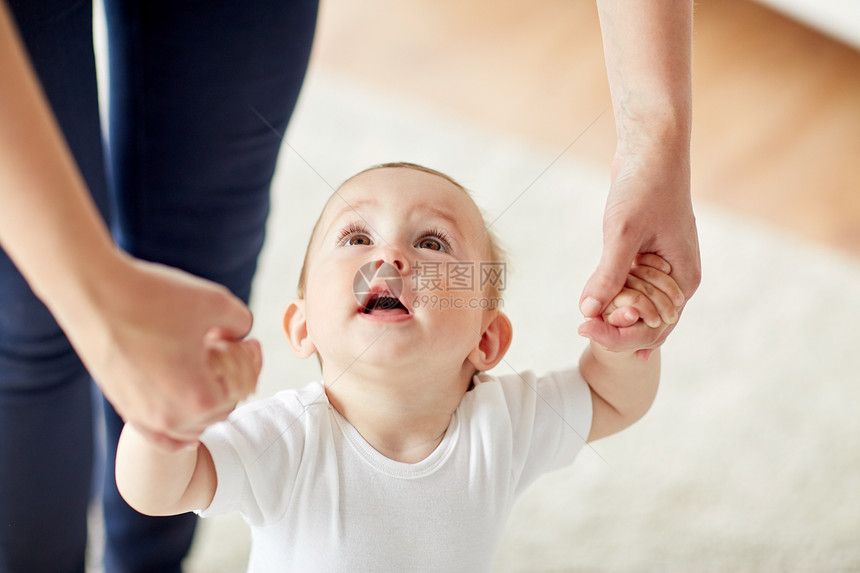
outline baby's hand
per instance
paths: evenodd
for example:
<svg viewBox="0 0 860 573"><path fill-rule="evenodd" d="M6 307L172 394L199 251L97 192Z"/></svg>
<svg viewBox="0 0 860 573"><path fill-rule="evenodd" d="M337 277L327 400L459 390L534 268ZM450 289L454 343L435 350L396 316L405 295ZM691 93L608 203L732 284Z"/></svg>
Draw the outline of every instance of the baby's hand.
<svg viewBox="0 0 860 573"><path fill-rule="evenodd" d="M685 298L679 286L669 275L672 266L656 254L639 254L636 261L629 271L625 286L606 308L602 318L607 324L620 328L632 326L640 320L650 327L655 328L676 323L679 317L678 310L685 303Z"/></svg>
<svg viewBox="0 0 860 573"><path fill-rule="evenodd" d="M262 360L260 343L254 339L249 339L238 341L226 339L216 332L210 332L206 337L205 343L206 349L206 366L220 385L225 401L233 406L228 409L218 412L212 422L225 418L239 401L243 400L255 391L262 364Z"/></svg>

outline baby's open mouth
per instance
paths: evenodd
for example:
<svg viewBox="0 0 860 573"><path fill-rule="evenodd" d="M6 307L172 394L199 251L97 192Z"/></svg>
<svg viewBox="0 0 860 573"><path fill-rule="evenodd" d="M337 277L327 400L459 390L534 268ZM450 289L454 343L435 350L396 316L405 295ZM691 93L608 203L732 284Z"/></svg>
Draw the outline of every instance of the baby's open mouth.
<svg viewBox="0 0 860 573"><path fill-rule="evenodd" d="M409 312L399 299L384 293L374 293L369 296L361 311L365 314L389 313L404 314L409 314Z"/></svg>

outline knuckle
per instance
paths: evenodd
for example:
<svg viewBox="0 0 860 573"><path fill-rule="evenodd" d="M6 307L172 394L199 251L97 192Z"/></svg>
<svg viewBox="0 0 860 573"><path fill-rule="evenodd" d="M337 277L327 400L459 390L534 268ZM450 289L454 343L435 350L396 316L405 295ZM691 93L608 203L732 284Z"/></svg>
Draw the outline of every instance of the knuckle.
<svg viewBox="0 0 860 573"><path fill-rule="evenodd" d="M697 266L694 270L691 277L691 290L690 295L697 290L701 283L702 277L702 272L701 267Z"/></svg>
<svg viewBox="0 0 860 573"><path fill-rule="evenodd" d="M624 216L610 217L605 226L605 237L620 240L625 243L631 241L639 237L641 225L637 219Z"/></svg>
<svg viewBox="0 0 860 573"><path fill-rule="evenodd" d="M227 401L231 403L239 401L245 398L248 394L246 386L238 385L234 385L228 389Z"/></svg>
<svg viewBox="0 0 860 573"><path fill-rule="evenodd" d="M599 272L595 276L592 284L593 288L593 292L596 292L598 296L607 294L617 290L618 284L616 277L611 274L609 270L605 272Z"/></svg>
<svg viewBox="0 0 860 573"><path fill-rule="evenodd" d="M641 290L647 297L652 298L656 295L656 288L651 284L647 282L643 282L639 287Z"/></svg>
<svg viewBox="0 0 860 573"><path fill-rule="evenodd" d="M220 400L218 400L216 396L208 392L199 392L194 394L191 403L194 412L200 414L211 411L220 405Z"/></svg>
<svg viewBox="0 0 860 573"><path fill-rule="evenodd" d="M175 431L179 424L177 417L171 413L168 409L164 408L151 409L148 417L149 419L149 424L148 424L153 431L159 434L168 433Z"/></svg>
<svg viewBox="0 0 860 573"><path fill-rule="evenodd" d="M643 266L639 266L631 271L631 275L636 278L640 282L646 284L650 281L656 280L655 279L654 273L651 267Z"/></svg>
<svg viewBox="0 0 860 573"><path fill-rule="evenodd" d="M221 402L216 392L211 389L215 386L211 384L201 384L188 388L182 400L183 404L183 411L187 412L188 417L193 417L210 412L220 406Z"/></svg>

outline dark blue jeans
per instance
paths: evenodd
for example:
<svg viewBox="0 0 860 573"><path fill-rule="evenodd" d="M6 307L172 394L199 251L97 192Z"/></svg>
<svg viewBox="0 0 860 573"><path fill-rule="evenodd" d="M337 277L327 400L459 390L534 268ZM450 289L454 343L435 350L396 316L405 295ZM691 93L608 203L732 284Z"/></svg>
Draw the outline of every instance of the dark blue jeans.
<svg viewBox="0 0 860 573"><path fill-rule="evenodd" d="M293 109L307 65L317 10L316 0L105 0L109 31L111 101L108 145L102 140L92 42L92 0L8 0L10 8L43 87L89 189L121 246L136 257L168 264L222 283L247 302L269 207L269 189L281 141L266 123L283 133ZM33 294L7 257L0 250L0 572L83 572L86 537L86 515L93 477L93 415L90 378L51 315ZM194 516L153 519L136 514L118 496L113 479L113 459L121 421L108 405L104 496L107 536L106 563L107 571L177 572L193 536Z"/></svg>

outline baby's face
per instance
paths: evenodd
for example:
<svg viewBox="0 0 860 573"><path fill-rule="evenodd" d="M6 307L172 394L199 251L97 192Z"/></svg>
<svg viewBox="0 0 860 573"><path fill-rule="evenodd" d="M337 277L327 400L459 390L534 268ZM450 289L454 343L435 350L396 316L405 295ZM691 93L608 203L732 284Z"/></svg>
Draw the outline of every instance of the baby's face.
<svg viewBox="0 0 860 573"><path fill-rule="evenodd" d="M424 368L448 361L452 368L462 368L470 351L478 344L488 313L478 279L470 286L459 281L455 286L445 278L452 270L477 272L489 244L480 212L465 192L439 176L407 168L383 168L366 172L348 181L328 203L311 244L307 269L305 308L309 336L323 360L324 368L343 369L360 357L363 363L389 368Z"/></svg>

